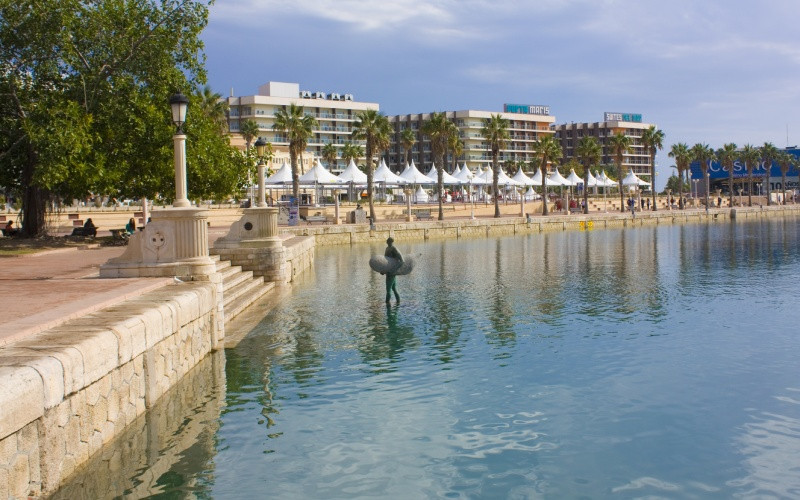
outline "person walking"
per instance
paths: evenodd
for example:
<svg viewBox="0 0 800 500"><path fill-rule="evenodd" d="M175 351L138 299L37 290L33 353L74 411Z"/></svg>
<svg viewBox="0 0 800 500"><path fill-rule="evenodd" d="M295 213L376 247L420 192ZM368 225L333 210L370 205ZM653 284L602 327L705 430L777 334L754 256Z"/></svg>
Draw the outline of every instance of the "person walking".
<svg viewBox="0 0 800 500"><path fill-rule="evenodd" d="M390 272L386 272L386 302L389 303L391 298L391 293L393 292L398 304L400 301L400 297L396 285L396 275ZM386 240L387 246L384 256L388 258L392 258L398 261L398 268L403 262L403 258L399 251L393 246L394 240L390 237Z"/></svg>

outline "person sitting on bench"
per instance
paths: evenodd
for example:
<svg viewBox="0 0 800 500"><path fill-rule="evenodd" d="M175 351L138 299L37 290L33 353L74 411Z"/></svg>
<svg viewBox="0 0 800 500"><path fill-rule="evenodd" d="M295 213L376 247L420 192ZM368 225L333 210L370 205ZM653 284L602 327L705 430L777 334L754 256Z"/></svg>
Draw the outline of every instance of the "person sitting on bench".
<svg viewBox="0 0 800 500"><path fill-rule="evenodd" d="M83 229L83 235L86 236L90 236L95 237L96 235L97 229L93 222L91 218L88 218L84 224Z"/></svg>
<svg viewBox="0 0 800 500"><path fill-rule="evenodd" d="M134 218L130 218L128 223L126 225L125 230L129 235L135 233L136 229L136 225L135 220Z"/></svg>
<svg viewBox="0 0 800 500"><path fill-rule="evenodd" d="M19 231L18 229L13 227L13 220L9 220L4 229L3 230L3 234L6 236L13 236L18 235Z"/></svg>

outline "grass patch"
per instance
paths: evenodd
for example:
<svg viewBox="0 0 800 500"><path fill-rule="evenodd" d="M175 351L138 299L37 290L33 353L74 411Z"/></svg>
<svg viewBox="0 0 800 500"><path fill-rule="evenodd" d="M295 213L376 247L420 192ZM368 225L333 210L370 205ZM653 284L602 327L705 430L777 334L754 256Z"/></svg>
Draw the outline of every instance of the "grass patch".
<svg viewBox="0 0 800 500"><path fill-rule="evenodd" d="M0 239L0 258L5 257L13 257L32 254L55 249L85 246L88 243L99 243L101 238L83 240L65 237L50 237L32 238L10 237L4 237Z"/></svg>

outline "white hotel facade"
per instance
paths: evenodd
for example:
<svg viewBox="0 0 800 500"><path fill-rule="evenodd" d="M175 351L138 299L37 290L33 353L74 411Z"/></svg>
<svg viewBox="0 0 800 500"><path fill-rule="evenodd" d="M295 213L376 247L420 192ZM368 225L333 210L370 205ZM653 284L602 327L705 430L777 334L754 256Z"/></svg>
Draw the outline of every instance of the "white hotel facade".
<svg viewBox="0 0 800 500"><path fill-rule="evenodd" d="M508 121L510 138L500 153L498 161L503 162L507 160L529 162L535 158L534 144L542 137L556 133L552 128L555 118L549 114L549 106L505 104L503 112L481 111L476 110L446 111L446 117L458 127L460 137L464 144L463 152L458 161L459 165L466 163L473 172L478 167L485 169L491 166L492 159L490 146L480 132L486 122L493 114L499 114ZM430 139L420 132L424 122L430 118L430 113L389 116L389 120L393 128L393 135L388 155L387 164L395 171L402 170L405 161L401 135L404 129L411 129L415 132L416 142L409 153L409 161L413 160L418 168L428 170L433 163ZM444 168L448 171L452 170L452 156L448 155Z"/></svg>
<svg viewBox="0 0 800 500"><path fill-rule="evenodd" d="M346 142L359 142L352 139L352 129L358 113L370 109L380 110L377 103L361 102L355 101L353 94L343 93L301 90L298 83L269 82L258 87L258 93L254 95L226 98L229 107L228 118L228 128L234 145L244 148L244 142L238 132L242 121L253 119L259 126L259 137L271 143L276 154L272 164L280 164L284 159L288 161L288 140L282 132L274 131L272 127L275 122L275 111L292 103L303 107L306 114L314 117L318 124L301 159L301 172L311 167L315 158L320 158L322 147L331 143L340 149ZM338 168L345 168L340 160Z"/></svg>

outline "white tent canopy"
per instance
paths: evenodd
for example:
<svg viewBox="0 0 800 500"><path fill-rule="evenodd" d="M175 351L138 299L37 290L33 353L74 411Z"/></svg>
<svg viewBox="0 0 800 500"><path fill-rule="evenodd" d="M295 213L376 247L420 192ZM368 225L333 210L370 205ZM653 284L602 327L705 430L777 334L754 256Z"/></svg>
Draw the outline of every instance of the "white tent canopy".
<svg viewBox="0 0 800 500"><path fill-rule="evenodd" d="M643 186L650 186L650 183L646 182L639 178L630 170L627 176L623 179L622 184L628 186L634 185Z"/></svg>
<svg viewBox="0 0 800 500"><path fill-rule="evenodd" d="M405 179L393 173L388 167L382 159L379 166L375 171L373 175L373 181L377 183L383 183L389 185L404 185L408 183Z"/></svg>
<svg viewBox="0 0 800 500"><path fill-rule="evenodd" d="M410 184L427 185L434 184L436 181L433 180L419 171L412 160L412 162L409 169L403 172L400 177L407 183Z"/></svg>
<svg viewBox="0 0 800 500"><path fill-rule="evenodd" d="M530 186L534 185L534 181L523 172L521 168L517 172L517 173L511 178L521 184L526 186Z"/></svg>
<svg viewBox="0 0 800 500"><path fill-rule="evenodd" d="M458 179L452 175L443 170L443 185L455 185L463 183ZM425 175L431 179L436 183L438 183L438 173L434 164L431 168Z"/></svg>
<svg viewBox="0 0 800 500"><path fill-rule="evenodd" d="M548 177L548 181L552 182L552 186L568 186L572 185L568 180L561 175L557 168L556 168L552 174Z"/></svg>
<svg viewBox="0 0 800 500"><path fill-rule="evenodd" d="M299 178L299 182L303 184L342 184L343 182L340 178L333 174L323 167L318 159L313 167Z"/></svg>
<svg viewBox="0 0 800 500"><path fill-rule="evenodd" d="M588 173L588 187L593 187L600 186L596 177L592 174L591 170L589 170Z"/></svg>
<svg viewBox="0 0 800 500"><path fill-rule="evenodd" d="M618 187L618 182L611 179L607 177L604 171L597 175L598 185L602 187Z"/></svg>
<svg viewBox="0 0 800 500"><path fill-rule="evenodd" d="M498 175L498 186L517 186L522 185L511 178L506 174L502 168L501 168ZM488 168L481 176L488 184L493 184L493 170Z"/></svg>
<svg viewBox="0 0 800 500"><path fill-rule="evenodd" d="M284 162L279 170L274 174L266 179L265 180L265 184L286 184L292 182L292 176L291 169L290 165Z"/></svg>
<svg viewBox="0 0 800 500"><path fill-rule="evenodd" d="M542 172L540 168L539 168L531 179L534 186L541 186L542 182ZM561 184L554 183L554 181L549 177L545 177L545 183L546 187L556 186L560 186Z"/></svg>
<svg viewBox="0 0 800 500"><path fill-rule="evenodd" d="M344 182L351 183L359 185L366 185L367 181L367 175L357 168L355 162L351 159L346 169L340 174L339 174L338 178Z"/></svg>
<svg viewBox="0 0 800 500"><path fill-rule="evenodd" d="M417 203L427 203L430 199L428 194L423 190L421 186L420 185L414 193L413 192L414 201Z"/></svg>
<svg viewBox="0 0 800 500"><path fill-rule="evenodd" d="M574 170L575 169L571 169L569 176L565 179L570 183L570 185L576 186L579 184L583 184L584 180L577 176L577 175Z"/></svg>

